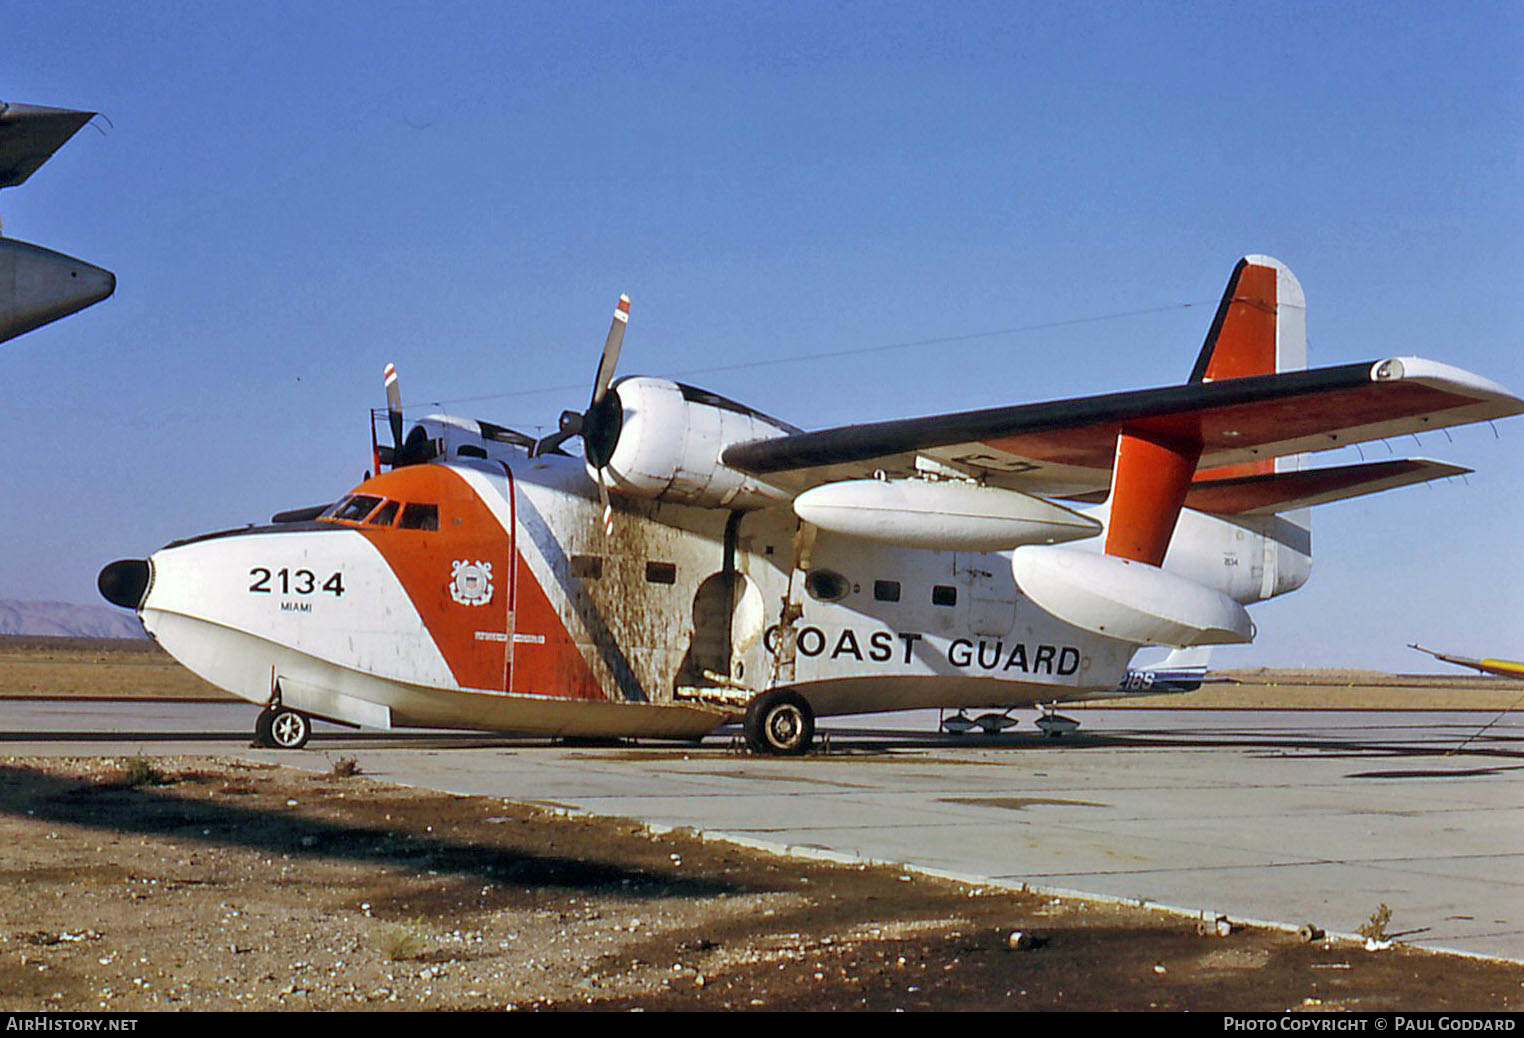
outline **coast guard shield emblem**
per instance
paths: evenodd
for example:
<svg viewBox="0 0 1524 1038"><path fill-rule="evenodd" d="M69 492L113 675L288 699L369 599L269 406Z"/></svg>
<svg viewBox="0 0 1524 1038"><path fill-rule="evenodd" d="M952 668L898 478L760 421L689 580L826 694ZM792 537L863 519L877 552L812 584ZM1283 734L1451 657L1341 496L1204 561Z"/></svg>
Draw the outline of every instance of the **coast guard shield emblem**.
<svg viewBox="0 0 1524 1038"><path fill-rule="evenodd" d="M452 563L452 577L450 585L450 593L455 602L464 605L478 606L487 604L491 599L493 592L493 586L491 582L492 568L491 562L458 560Z"/></svg>

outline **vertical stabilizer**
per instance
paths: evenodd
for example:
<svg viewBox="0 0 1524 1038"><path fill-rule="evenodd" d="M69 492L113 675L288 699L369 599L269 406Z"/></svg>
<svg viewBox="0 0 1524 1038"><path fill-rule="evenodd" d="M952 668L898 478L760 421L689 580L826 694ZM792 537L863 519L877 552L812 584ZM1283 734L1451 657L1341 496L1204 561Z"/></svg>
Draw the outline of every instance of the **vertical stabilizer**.
<svg viewBox="0 0 1524 1038"><path fill-rule="evenodd" d="M1272 257L1253 255L1242 258L1234 268L1189 381L1196 383L1306 369L1305 299L1300 284L1288 267Z"/></svg>
<svg viewBox="0 0 1524 1038"><path fill-rule="evenodd" d="M1304 370L1307 366L1306 299L1298 279L1284 263L1265 255L1249 255L1239 260L1229 280L1189 381L1208 382ZM1300 587L1308 579L1311 563L1311 509L1300 508L1275 515L1249 518L1240 522L1260 544L1249 570L1259 576L1259 599L1264 600ZM1302 470L1306 455L1293 455L1200 471L1195 476L1196 486L1218 480Z"/></svg>
<svg viewBox="0 0 1524 1038"><path fill-rule="evenodd" d="M1303 370L1307 367L1306 304L1301 285L1291 270L1277 259L1260 255L1242 257L1231 275L1189 381L1198 383ZM1202 472L1200 479L1206 480L1302 469L1302 456L1290 456Z"/></svg>
<svg viewBox="0 0 1524 1038"><path fill-rule="evenodd" d="M1301 469L1300 457L1270 459L1197 472L1200 444L1184 438L1164 438L1126 427L1120 432L1112 480L1106 554L1160 566L1169 547L1187 491L1194 482ZM1268 256L1248 255L1235 265L1189 380L1193 384L1306 369L1305 301L1299 281L1286 265ZM1293 521L1305 528L1305 513Z"/></svg>

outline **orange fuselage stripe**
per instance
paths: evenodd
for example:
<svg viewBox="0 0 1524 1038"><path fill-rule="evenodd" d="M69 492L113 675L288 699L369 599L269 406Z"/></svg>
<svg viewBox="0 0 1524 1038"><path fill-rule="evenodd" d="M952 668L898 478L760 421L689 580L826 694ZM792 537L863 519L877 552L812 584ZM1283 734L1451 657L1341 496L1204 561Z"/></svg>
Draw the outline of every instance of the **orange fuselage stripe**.
<svg viewBox="0 0 1524 1038"><path fill-rule="evenodd" d="M462 476L441 465L406 466L370 479L352 491L405 502L438 504L439 530L424 531L361 525L356 527L378 550L408 596L461 689L520 692L580 699L605 699L604 692L548 596L515 546L513 537ZM490 566L491 596L480 605L456 600L455 565Z"/></svg>
<svg viewBox="0 0 1524 1038"><path fill-rule="evenodd" d="M419 465L397 469L367 481L355 492L377 495L407 503L434 503L439 509L438 531L405 530L390 526L361 526L357 529L379 551L405 591L461 688L506 691L510 659L513 562L511 537L463 478L443 467ZM490 566L491 593L484 604L459 603L453 594L455 565Z"/></svg>

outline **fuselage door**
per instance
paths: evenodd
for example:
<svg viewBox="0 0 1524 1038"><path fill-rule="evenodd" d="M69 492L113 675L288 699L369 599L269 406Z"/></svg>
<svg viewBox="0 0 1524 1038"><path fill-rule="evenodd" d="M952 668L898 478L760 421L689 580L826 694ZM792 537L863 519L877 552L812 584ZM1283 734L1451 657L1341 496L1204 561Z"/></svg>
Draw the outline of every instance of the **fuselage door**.
<svg viewBox="0 0 1524 1038"><path fill-rule="evenodd" d="M959 552L954 555L955 576L967 603L967 614L969 629L974 635L1002 636L1010 632L1015 623L1016 606L1014 582L1008 566L999 566L999 556Z"/></svg>

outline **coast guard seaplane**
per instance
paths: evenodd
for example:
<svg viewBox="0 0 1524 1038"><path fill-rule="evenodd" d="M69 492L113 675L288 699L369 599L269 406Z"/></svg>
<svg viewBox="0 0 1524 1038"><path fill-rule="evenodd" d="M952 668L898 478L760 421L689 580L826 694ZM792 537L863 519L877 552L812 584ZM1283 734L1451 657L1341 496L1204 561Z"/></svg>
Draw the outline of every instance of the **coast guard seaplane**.
<svg viewBox="0 0 1524 1038"><path fill-rule="evenodd" d="M1524 401L1481 377L1430 360L1400 356L1307 370L1304 293L1288 267L1266 256L1248 256L1236 264L1190 377L1176 386L808 431L713 393L658 377L614 378L630 302L620 298L585 411L565 411L555 434L539 439L483 421L432 414L405 432L397 373L385 373L391 444L373 447L374 474L329 506L277 514L270 524L195 537L104 568L98 583L107 600L135 610L158 643L195 673L261 707L255 735L265 745L302 747L315 717L363 727L426 726L541 735L694 739L737 719L756 753L806 753L817 717L919 708L1004 709L1115 694L1137 649L1249 643L1256 630L1245 607L1296 590L1311 571L1310 506L1468 471L1423 458L1304 468L1308 453L1519 414Z"/></svg>

